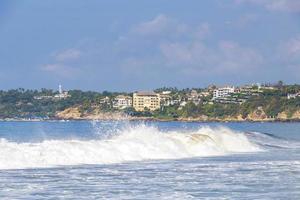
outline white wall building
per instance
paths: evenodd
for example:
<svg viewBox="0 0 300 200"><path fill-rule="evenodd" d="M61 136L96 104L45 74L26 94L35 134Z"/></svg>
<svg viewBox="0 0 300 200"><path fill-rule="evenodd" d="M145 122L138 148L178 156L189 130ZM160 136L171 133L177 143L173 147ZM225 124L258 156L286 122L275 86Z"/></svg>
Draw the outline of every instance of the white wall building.
<svg viewBox="0 0 300 200"><path fill-rule="evenodd" d="M59 93L54 96L54 99L64 99L70 97L70 94L69 96L68 91L64 91L62 88L62 85L59 85L59 90L58 91Z"/></svg>
<svg viewBox="0 0 300 200"><path fill-rule="evenodd" d="M226 97L235 92L235 88L233 87L224 87L222 88L218 88L213 91L213 99L223 98Z"/></svg>
<svg viewBox="0 0 300 200"><path fill-rule="evenodd" d="M300 96L299 93L295 93L297 94L287 94L287 99L294 99Z"/></svg>
<svg viewBox="0 0 300 200"><path fill-rule="evenodd" d="M100 104L111 104L110 98L106 96L107 97L105 97L101 99L100 100Z"/></svg>
<svg viewBox="0 0 300 200"><path fill-rule="evenodd" d="M119 109L124 109L130 107L132 107L132 97L123 95L119 95L114 99L113 103L113 107Z"/></svg>

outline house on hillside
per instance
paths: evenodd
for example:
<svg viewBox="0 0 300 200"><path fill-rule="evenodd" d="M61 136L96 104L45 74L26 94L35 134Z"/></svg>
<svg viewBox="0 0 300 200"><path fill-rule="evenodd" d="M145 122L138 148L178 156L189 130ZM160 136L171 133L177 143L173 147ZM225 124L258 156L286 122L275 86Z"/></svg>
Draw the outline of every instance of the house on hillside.
<svg viewBox="0 0 300 200"><path fill-rule="evenodd" d="M123 109L127 108L132 107L132 97L124 95L118 95L118 96L114 98L113 103L113 108L119 109Z"/></svg>
<svg viewBox="0 0 300 200"><path fill-rule="evenodd" d="M147 109L151 110L149 111L154 111L160 109L160 95L156 93L152 92L137 92L133 94L133 108L137 111L144 111Z"/></svg>

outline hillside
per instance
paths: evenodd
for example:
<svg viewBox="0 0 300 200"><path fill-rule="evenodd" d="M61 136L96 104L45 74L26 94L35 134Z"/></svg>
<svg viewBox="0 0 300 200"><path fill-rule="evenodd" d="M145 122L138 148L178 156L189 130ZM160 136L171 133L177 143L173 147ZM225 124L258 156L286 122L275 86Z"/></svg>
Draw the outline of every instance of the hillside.
<svg viewBox="0 0 300 200"><path fill-rule="evenodd" d="M298 96L300 89L300 85L279 85L281 86L266 88L259 91L255 87L248 89L246 94L244 89L240 89L235 93L228 96L224 99L212 99L212 89L208 88L200 89L202 88L184 89L180 90L176 88L164 88L155 90L155 92L163 94L163 91L169 91L168 97L173 103L167 103L162 97L161 104L161 109L153 111L146 110L142 112L137 112L131 107L120 109L115 106L115 100L118 95L132 96L132 93L97 92L73 90L60 94L56 91L44 89L40 90L30 90L20 89L4 91L0 91L0 119L37 119L41 120L54 119L72 119L76 120L89 119L140 119L173 120L196 121L271 121L278 120L283 121L296 120L300 120L300 96ZM198 95L196 101L194 95Z"/></svg>

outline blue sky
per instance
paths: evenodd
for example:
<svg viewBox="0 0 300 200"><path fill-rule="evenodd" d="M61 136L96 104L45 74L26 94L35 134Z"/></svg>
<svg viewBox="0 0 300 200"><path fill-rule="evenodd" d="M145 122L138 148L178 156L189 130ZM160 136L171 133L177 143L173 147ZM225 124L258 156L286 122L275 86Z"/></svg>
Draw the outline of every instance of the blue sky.
<svg viewBox="0 0 300 200"><path fill-rule="evenodd" d="M190 87L203 87L213 83L217 85L274 82L281 80L287 83L300 83L300 1L296 0L176 0L105 0L28 0L24 1L10 0L0 0L0 89L7 89L20 87L36 89L41 88L56 88L60 83L67 89L126 91L139 90L147 90L163 86Z"/></svg>

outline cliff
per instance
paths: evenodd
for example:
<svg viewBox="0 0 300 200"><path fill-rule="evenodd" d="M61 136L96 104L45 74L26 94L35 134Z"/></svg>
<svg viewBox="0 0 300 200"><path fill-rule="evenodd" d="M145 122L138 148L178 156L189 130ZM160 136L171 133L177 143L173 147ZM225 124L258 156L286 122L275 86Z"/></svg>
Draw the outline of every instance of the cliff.
<svg viewBox="0 0 300 200"><path fill-rule="evenodd" d="M102 112L98 109L95 109L90 112L82 111L81 111L80 107L71 107L73 108L68 108L63 111L59 112L56 113L55 117L59 119L74 120L103 120L116 119L120 120L129 118L123 113L121 112Z"/></svg>
<svg viewBox="0 0 300 200"><path fill-rule="evenodd" d="M257 122L268 121L293 121L300 120L300 109L290 114L286 111L279 113L276 118L272 118L268 117L264 110L260 106L255 110L243 118L242 115L231 116L219 117L210 117L203 115L196 117L191 117L167 118L169 119L150 117L145 117L129 116L120 111L121 112L104 112L98 109L95 109L89 112L80 110L80 107L72 107L56 113L55 117L59 119L72 120L147 120L170 121L176 121L199 122L197 121L205 122L214 121L223 122L227 122L234 121L238 122L249 121Z"/></svg>
<svg viewBox="0 0 300 200"><path fill-rule="evenodd" d="M291 113L286 111L284 111L278 114L277 118L279 118L277 119L282 121L293 120L300 120L300 110L298 110L296 111Z"/></svg>
<svg viewBox="0 0 300 200"><path fill-rule="evenodd" d="M78 107L70 107L72 108L68 108L63 111L56 113L56 117L60 119L81 119L82 117L81 118L81 113Z"/></svg>

